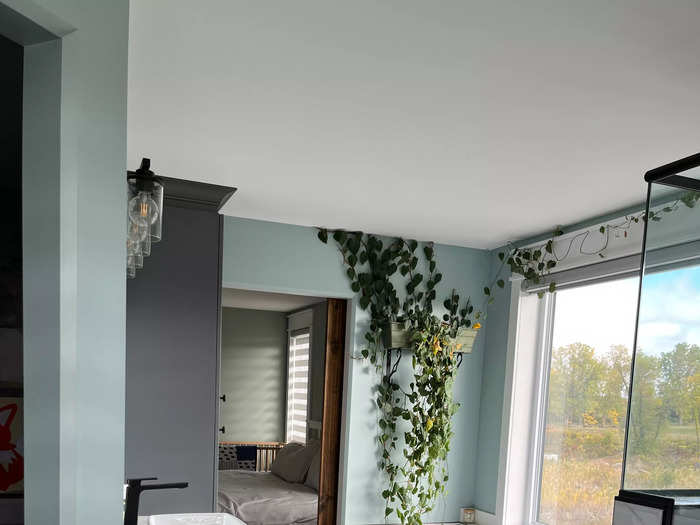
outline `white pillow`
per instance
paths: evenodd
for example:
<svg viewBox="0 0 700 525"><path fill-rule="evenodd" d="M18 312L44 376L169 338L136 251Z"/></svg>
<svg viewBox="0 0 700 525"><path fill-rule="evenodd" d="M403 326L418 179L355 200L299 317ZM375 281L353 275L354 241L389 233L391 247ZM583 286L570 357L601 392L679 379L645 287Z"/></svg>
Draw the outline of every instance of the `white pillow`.
<svg viewBox="0 0 700 525"><path fill-rule="evenodd" d="M271 472L282 479L291 483L303 483L305 479L317 447L312 445L308 446L304 446L298 443L290 443L281 449L277 455L271 466Z"/></svg>
<svg viewBox="0 0 700 525"><path fill-rule="evenodd" d="M321 451L320 446L314 455L310 465L308 471L304 484L318 492L319 488L320 475L321 457Z"/></svg>

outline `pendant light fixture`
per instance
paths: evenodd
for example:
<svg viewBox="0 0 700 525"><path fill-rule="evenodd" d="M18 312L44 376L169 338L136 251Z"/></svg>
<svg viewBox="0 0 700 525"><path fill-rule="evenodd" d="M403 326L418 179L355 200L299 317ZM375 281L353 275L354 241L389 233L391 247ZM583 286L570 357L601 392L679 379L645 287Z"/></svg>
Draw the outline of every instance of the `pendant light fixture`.
<svg viewBox="0 0 700 525"><path fill-rule="evenodd" d="M138 170L127 172L128 199L127 216L127 278L135 278L136 270L143 267L143 259L151 254L151 245L160 241L162 234L163 204L163 181L150 170L150 159L144 157Z"/></svg>

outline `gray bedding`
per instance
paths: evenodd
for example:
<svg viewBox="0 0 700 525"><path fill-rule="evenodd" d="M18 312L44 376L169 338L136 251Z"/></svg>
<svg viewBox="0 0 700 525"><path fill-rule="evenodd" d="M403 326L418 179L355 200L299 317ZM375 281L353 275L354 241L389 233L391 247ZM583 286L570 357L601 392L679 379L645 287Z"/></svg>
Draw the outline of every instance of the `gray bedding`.
<svg viewBox="0 0 700 525"><path fill-rule="evenodd" d="M218 507L220 512L227 512L237 517L249 525L314 525L317 521L317 493L312 489L302 484L289 483L269 472L260 472L240 470L223 470L219 472L218 493Z"/></svg>

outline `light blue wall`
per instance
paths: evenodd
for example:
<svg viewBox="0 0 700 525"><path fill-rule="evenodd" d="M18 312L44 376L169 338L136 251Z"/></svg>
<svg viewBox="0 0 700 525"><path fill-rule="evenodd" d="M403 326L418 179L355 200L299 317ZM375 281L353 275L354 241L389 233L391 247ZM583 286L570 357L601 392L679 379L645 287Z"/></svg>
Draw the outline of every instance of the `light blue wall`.
<svg viewBox="0 0 700 525"><path fill-rule="evenodd" d="M29 19L44 25L47 35L60 27L76 29L51 42L26 47L25 73L33 80L25 83L24 175L23 202L24 254L25 298L25 431L26 473L25 524L34 525L49 523L118 525L123 520L121 500L124 468L125 294L125 203L128 0L15 0L6 3Z"/></svg>
<svg viewBox="0 0 700 525"><path fill-rule="evenodd" d="M502 290L498 289L494 294L495 300L488 310L488 316L485 324L486 336L486 345L482 371L479 420L479 431L477 453L476 480L474 504L478 509L495 514L499 464L502 415L504 395L510 297L510 284L507 279L510 274L509 270L505 269L500 277L506 280L506 287ZM501 265L497 257L499 249L492 252L492 268L495 275Z"/></svg>
<svg viewBox="0 0 700 525"><path fill-rule="evenodd" d="M230 217L226 217L224 224L223 282L225 286L250 289L344 298L352 297L339 254L333 245L324 245L318 241L315 230L310 228ZM381 477L377 471L376 436L377 420L373 404L375 378L362 361L348 359L346 390L349 396L345 414L347 450L342 467L345 471L341 485L344 491L340 499L345 502L343 524L383 523L383 503L379 495L381 491ZM455 385L455 400L462 404L454 420L455 435L449 457L450 478L448 495L427 520L457 521L459 507L472 505L475 500L475 482L482 367L485 338L481 335L477 340L473 354L466 355ZM481 298L483 286L489 276L490 254L485 251L438 245L436 251L439 267L445 276L438 290L438 297L447 296L453 287L465 295ZM350 313L349 337L355 353L362 348L368 314L357 307L354 300ZM400 372L406 381L410 363L405 362Z"/></svg>
<svg viewBox="0 0 700 525"><path fill-rule="evenodd" d="M23 149L23 309L24 313L23 340L25 480L25 523L32 525L52 520L60 508L61 420L60 362L61 356L60 304L61 300L60 265L61 256L60 241L60 42L52 41L25 48L23 119L24 136ZM32 500L30 494L38 494L38 498ZM32 191L32 198L28 200L28 190Z"/></svg>

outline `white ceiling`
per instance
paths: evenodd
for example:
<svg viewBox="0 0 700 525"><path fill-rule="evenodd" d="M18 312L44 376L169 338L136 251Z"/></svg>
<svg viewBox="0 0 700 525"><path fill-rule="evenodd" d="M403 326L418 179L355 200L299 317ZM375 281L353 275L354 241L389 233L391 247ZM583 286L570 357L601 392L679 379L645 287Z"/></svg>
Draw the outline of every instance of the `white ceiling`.
<svg viewBox="0 0 700 525"><path fill-rule="evenodd" d="M275 293L252 291L229 288L222 288L222 306L225 307L282 312L289 312L303 308L320 302L326 300L320 297L303 296L297 295Z"/></svg>
<svg viewBox="0 0 700 525"><path fill-rule="evenodd" d="M643 201L642 174L648 169L700 150L700 1L691 0L448 1L409 0L332 2L299 0L291 2L132 0L129 69L128 162L133 169L142 155L152 157L154 169L163 175L235 186L240 189L224 209L224 214L305 225L340 227L476 247L493 247Z"/></svg>

